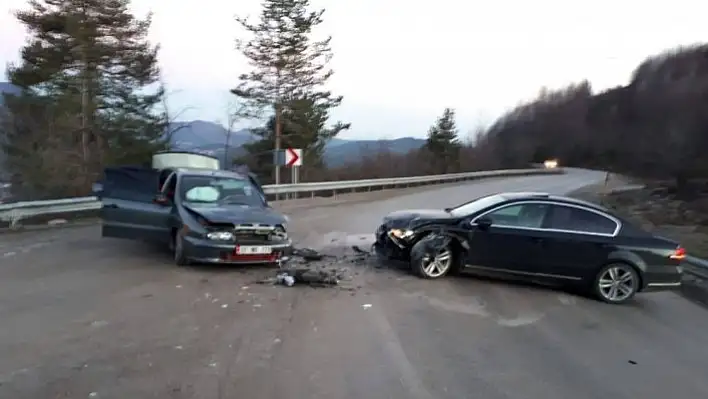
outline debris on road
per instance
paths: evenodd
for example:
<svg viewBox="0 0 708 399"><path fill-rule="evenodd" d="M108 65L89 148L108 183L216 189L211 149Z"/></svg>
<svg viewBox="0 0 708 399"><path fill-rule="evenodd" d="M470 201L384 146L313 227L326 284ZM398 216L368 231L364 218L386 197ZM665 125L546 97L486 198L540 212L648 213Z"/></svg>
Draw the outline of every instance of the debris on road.
<svg viewBox="0 0 708 399"><path fill-rule="evenodd" d="M360 255L369 256L371 255L371 253L367 251L365 251L359 248L359 247L355 245L351 247L354 251L354 252Z"/></svg>
<svg viewBox="0 0 708 399"><path fill-rule="evenodd" d="M294 268L292 269L280 270L280 273L274 278L270 278L257 282L263 284L278 284L290 287L296 284L300 284L314 286L331 286L339 284L339 277L335 272L324 270L314 270L307 268Z"/></svg>
<svg viewBox="0 0 708 399"><path fill-rule="evenodd" d="M362 287L358 285L348 286L342 282L353 281L360 273L353 267L366 266L371 266L379 269L383 267L379 262L372 263L372 260L377 259L373 251L364 250L360 246L354 245L346 248L338 247L333 248L331 252L322 252L308 248L302 248L294 249L292 258L288 264L280 267L274 275L260 277L254 283L264 285L279 285L289 287L300 285L312 287L337 287L342 290L355 291Z"/></svg>
<svg viewBox="0 0 708 399"><path fill-rule="evenodd" d="M295 282L294 278L286 273L282 273L277 276L277 282L283 285L289 286L293 286Z"/></svg>
<svg viewBox="0 0 708 399"><path fill-rule="evenodd" d="M303 260L307 262L312 261L319 261L323 259L324 255L312 249L308 248L304 248L300 249L293 249L293 256L299 257L303 259Z"/></svg>
<svg viewBox="0 0 708 399"><path fill-rule="evenodd" d="M372 305L370 304L363 304L362 307L364 309L368 309L372 307Z"/></svg>
<svg viewBox="0 0 708 399"><path fill-rule="evenodd" d="M325 254L309 248L295 249L292 256L300 258L300 262L290 264L289 266L280 268L275 276L259 280L257 284L264 284L281 285L289 287L296 285L306 285L312 287L327 287L338 286L341 281L351 280L351 270L344 266L348 263L363 263L367 258L369 254L354 246L355 257L340 255L340 256Z"/></svg>

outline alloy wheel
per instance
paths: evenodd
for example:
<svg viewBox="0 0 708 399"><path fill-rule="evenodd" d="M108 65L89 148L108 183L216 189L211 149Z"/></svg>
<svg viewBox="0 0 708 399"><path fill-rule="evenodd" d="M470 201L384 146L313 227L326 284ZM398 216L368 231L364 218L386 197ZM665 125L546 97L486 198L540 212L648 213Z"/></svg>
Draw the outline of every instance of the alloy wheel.
<svg viewBox="0 0 708 399"><path fill-rule="evenodd" d="M422 260L422 270L429 278L437 278L447 273L452 264L452 253L447 247L438 252L433 256L426 254Z"/></svg>
<svg viewBox="0 0 708 399"><path fill-rule="evenodd" d="M602 298L608 302L617 303L626 301L635 294L638 286L638 279L635 271L629 265L613 265L603 270L598 279L597 284L597 289Z"/></svg>

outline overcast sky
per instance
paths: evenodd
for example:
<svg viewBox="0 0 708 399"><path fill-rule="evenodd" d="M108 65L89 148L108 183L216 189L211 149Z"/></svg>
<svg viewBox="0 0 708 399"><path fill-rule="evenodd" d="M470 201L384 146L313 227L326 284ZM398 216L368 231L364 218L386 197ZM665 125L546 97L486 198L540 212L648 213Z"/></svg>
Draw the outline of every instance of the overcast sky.
<svg viewBox="0 0 708 399"><path fill-rule="evenodd" d="M708 38L705 20L708 2L696 0L648 1L630 0L597 0L590 2L559 0L437 0L433 1L391 0L313 0L313 5L327 9L320 34L332 34L334 54L332 66L336 72L328 88L344 96L344 103L332 116L354 125L342 138L392 138L406 136L424 136L428 128L445 107L456 108L461 133L466 134L523 100L531 98L544 86L553 88L588 78L596 91L626 83L634 67L646 56L678 45L695 43ZM258 15L260 0L133 0L133 9L141 16L151 9L155 15L150 38L161 44L160 63L171 92L170 107L181 112L181 119L224 120L231 96L227 91L237 83L237 76L248 68L234 47L234 40L240 32L233 15ZM25 0L2 0L0 7L0 63L15 61L26 33L10 13L25 6Z"/></svg>

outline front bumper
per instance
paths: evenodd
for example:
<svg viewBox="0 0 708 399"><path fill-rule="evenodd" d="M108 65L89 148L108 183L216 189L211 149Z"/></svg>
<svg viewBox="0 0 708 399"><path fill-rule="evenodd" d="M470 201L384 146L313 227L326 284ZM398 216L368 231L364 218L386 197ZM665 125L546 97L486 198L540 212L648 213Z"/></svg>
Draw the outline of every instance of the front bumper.
<svg viewBox="0 0 708 399"><path fill-rule="evenodd" d="M389 231L385 225L381 225L375 232L375 242L373 246L373 249L378 256L385 259L400 260L409 260L409 248L406 246L404 241L398 240L394 241L394 238L390 236Z"/></svg>
<svg viewBox="0 0 708 399"><path fill-rule="evenodd" d="M253 243L249 242L223 242L196 237L190 237L188 236L184 238L184 248L187 258L191 261L198 263L223 264L267 264L282 263L288 261L292 254L293 249L291 240L270 243L266 242ZM271 247L273 253L261 255L236 255L236 249L238 245L255 245Z"/></svg>

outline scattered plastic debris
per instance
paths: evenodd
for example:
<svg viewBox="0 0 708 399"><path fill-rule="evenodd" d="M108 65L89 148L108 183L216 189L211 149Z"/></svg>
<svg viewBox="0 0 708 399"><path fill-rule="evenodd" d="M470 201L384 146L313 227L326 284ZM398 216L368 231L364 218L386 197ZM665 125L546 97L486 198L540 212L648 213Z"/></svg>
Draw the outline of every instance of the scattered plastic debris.
<svg viewBox="0 0 708 399"><path fill-rule="evenodd" d="M362 249L355 245L351 247L357 254L364 255L371 255L371 253L367 251L362 250Z"/></svg>
<svg viewBox="0 0 708 399"><path fill-rule="evenodd" d="M286 273L281 273L283 274L279 274L276 278L277 279L277 283L285 285L290 287L294 285L295 283L295 279L291 276Z"/></svg>
<svg viewBox="0 0 708 399"><path fill-rule="evenodd" d="M293 255L301 258L306 261L318 261L323 259L324 255L312 249L308 248L304 248L300 249L293 249Z"/></svg>
<svg viewBox="0 0 708 399"><path fill-rule="evenodd" d="M275 278L269 278L258 282L262 284L280 284L290 287L297 284L316 286L331 286L339 284L339 277L336 272L325 270L314 270L306 268L295 268L282 270Z"/></svg>
<svg viewBox="0 0 708 399"><path fill-rule="evenodd" d="M254 282L258 284L279 285L290 287L298 285L305 285L311 287L331 287L338 286L344 289L355 290L350 287L341 287L343 281L352 281L359 273L352 270L351 265L367 264L371 259L372 253L364 250L357 246L351 246L352 252L345 254L334 254L322 253L310 248L294 249L293 257L301 258L299 262L293 262L288 265L277 270L276 274L266 278L262 278Z"/></svg>
<svg viewBox="0 0 708 399"><path fill-rule="evenodd" d="M372 304L363 304L362 307L364 309L368 309L372 307Z"/></svg>

